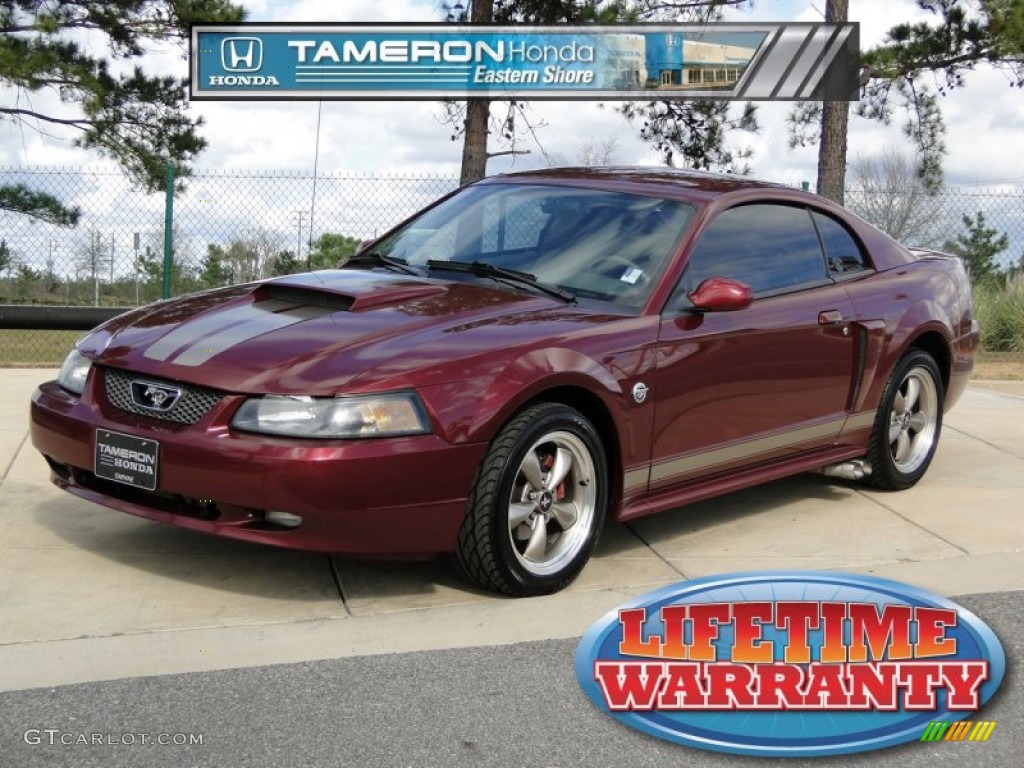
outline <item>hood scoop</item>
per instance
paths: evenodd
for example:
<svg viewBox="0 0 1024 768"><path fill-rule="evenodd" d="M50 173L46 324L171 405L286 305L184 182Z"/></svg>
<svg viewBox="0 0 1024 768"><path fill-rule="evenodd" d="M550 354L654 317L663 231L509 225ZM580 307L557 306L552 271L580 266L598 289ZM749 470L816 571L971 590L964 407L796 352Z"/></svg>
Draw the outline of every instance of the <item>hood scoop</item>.
<svg viewBox="0 0 1024 768"><path fill-rule="evenodd" d="M258 287L254 293L254 301L279 301L291 304L325 308L330 310L358 312L382 306L399 304L406 301L444 293L446 289L442 285L399 278L381 277L361 272L336 270L329 273L305 274L265 283Z"/></svg>
<svg viewBox="0 0 1024 768"><path fill-rule="evenodd" d="M254 292L254 301L258 303L265 301L274 301L303 306L313 306L336 311L350 311L355 303L355 298L344 294L314 289L304 286L298 286L270 283L262 286Z"/></svg>

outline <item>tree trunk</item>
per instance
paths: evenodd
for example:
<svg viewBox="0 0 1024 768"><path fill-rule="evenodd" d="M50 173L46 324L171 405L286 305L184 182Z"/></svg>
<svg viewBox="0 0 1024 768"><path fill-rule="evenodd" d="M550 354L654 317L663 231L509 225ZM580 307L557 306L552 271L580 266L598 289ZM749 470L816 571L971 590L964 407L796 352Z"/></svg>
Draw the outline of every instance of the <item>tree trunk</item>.
<svg viewBox="0 0 1024 768"><path fill-rule="evenodd" d="M481 179L486 175L487 155L487 146L490 100L481 98L470 98L467 103L460 183L463 185Z"/></svg>
<svg viewBox="0 0 1024 768"><path fill-rule="evenodd" d="M844 203L849 105L845 102L831 102L824 102L822 116L821 137L819 148L817 188L818 193L841 205Z"/></svg>
<svg viewBox="0 0 1024 768"><path fill-rule="evenodd" d="M819 149L817 187L818 193L842 205L844 201L849 105L846 101L826 101L823 105ZM825 22L846 22L848 14L848 0L827 0Z"/></svg>
<svg viewBox="0 0 1024 768"><path fill-rule="evenodd" d="M465 184L484 178L486 174L490 100L483 98L469 98L467 103L460 183ZM494 0L471 0L470 19L471 24L485 24L493 21L493 8Z"/></svg>

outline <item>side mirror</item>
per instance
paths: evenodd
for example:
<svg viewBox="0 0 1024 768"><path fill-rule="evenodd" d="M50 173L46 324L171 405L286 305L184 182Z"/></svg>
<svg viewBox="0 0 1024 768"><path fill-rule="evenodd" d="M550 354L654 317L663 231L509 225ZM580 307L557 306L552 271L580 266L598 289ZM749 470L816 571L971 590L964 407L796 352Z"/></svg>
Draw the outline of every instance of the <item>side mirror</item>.
<svg viewBox="0 0 1024 768"><path fill-rule="evenodd" d="M353 253L357 254L363 252L366 248L374 242L374 239L367 239L361 241Z"/></svg>
<svg viewBox="0 0 1024 768"><path fill-rule="evenodd" d="M687 295L697 310L708 312L736 311L746 309L753 302L753 293L749 286L741 282L727 278L719 277L712 277L703 281L695 290Z"/></svg>

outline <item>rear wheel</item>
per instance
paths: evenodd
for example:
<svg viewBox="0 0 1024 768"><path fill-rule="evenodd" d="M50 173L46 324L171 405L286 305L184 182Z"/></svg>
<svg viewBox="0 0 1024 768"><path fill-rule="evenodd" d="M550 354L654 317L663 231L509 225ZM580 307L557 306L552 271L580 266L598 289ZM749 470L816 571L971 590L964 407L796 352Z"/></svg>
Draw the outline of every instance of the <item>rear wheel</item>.
<svg viewBox="0 0 1024 768"><path fill-rule="evenodd" d="M884 490L901 490L911 487L925 474L937 447L942 421L943 387L940 372L933 358L926 352L914 349L900 361L889 380L876 416L868 454L873 472L865 481Z"/></svg>
<svg viewBox="0 0 1024 768"><path fill-rule="evenodd" d="M604 519L607 494L607 473L605 456L601 441L591 423L576 410L559 404L547 403L528 408L506 425L495 439L483 461L468 502L467 513L459 535L454 561L463 575L483 587L508 594L524 596L552 593L568 585L581 571L596 544Z"/></svg>

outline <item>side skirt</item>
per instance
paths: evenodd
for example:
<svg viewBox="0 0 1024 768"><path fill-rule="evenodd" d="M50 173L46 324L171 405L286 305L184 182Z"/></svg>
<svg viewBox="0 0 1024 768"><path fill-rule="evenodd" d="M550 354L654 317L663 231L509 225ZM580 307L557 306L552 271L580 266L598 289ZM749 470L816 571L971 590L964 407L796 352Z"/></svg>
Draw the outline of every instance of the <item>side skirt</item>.
<svg viewBox="0 0 1024 768"><path fill-rule="evenodd" d="M844 445L824 451L817 450L811 453L788 457L784 460L759 465L747 470L703 479L630 500L619 512L615 519L623 522L666 510L675 508L800 473L819 469L827 465L863 456L866 450L863 446Z"/></svg>

